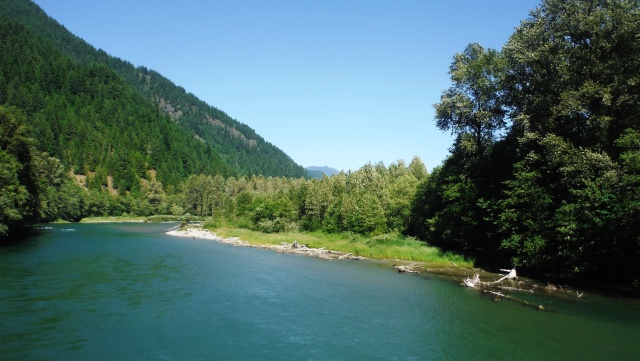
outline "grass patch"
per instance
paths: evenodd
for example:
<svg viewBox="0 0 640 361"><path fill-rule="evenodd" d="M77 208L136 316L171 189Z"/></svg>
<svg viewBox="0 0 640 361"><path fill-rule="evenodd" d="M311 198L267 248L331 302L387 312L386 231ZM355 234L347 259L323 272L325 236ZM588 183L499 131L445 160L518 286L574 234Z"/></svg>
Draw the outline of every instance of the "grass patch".
<svg viewBox="0 0 640 361"><path fill-rule="evenodd" d="M473 267L473 260L466 260L463 256L441 251L440 249L426 245L424 242L397 234L387 234L374 237L352 234L329 234L321 232L296 232L274 233L269 234L242 228L238 228L228 224L221 224L217 222L205 222L204 227L224 238L237 237L244 241L254 244L272 244L291 243L295 241L313 248L324 248L375 259L388 259L421 262L437 265L449 265L453 262L462 267Z"/></svg>

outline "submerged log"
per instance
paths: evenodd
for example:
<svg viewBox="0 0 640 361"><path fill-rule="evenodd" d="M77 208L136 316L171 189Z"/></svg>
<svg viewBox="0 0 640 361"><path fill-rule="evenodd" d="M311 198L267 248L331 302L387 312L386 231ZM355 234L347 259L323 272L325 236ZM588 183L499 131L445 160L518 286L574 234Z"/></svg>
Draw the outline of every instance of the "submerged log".
<svg viewBox="0 0 640 361"><path fill-rule="evenodd" d="M523 300L518 299L508 295L498 292L487 290L483 292L489 293L495 296L499 299L506 299L527 306L543 311L548 311L542 304L536 305Z"/></svg>
<svg viewBox="0 0 640 361"><path fill-rule="evenodd" d="M528 289L518 288L507 286L497 286L497 288L510 291L516 291L523 292L534 293L534 289Z"/></svg>

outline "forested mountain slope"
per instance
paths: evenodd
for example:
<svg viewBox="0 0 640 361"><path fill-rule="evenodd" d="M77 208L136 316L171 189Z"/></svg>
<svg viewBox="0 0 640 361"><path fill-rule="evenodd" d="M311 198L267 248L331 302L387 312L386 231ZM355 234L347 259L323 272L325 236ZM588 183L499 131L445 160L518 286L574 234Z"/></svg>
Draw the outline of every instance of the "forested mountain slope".
<svg viewBox="0 0 640 361"><path fill-rule="evenodd" d="M215 156L220 158L232 173L239 175L261 174L267 176L304 177L304 169L278 148L266 141L248 126L233 119L222 111L207 104L155 71L142 67L134 67L131 63L112 56L101 50L97 50L92 46L68 31L30 0L0 0L0 13L28 27L35 36L45 39L53 47L77 62L90 66L103 65L114 71L146 99L154 103L156 107L166 114L192 137L207 145Z"/></svg>
<svg viewBox="0 0 640 361"><path fill-rule="evenodd" d="M198 172L232 175L235 171L223 161L213 148L195 139L181 129L152 102L105 65L96 63L78 63L63 54L41 38L36 37L27 27L5 17L0 17L0 104L17 108L25 115L38 148L61 160L63 165L77 174L90 175L89 180L107 186L109 175L114 182L113 186L122 192L129 191L139 185L138 179L147 177L147 171L155 170L162 181L168 184L175 184L189 175Z"/></svg>

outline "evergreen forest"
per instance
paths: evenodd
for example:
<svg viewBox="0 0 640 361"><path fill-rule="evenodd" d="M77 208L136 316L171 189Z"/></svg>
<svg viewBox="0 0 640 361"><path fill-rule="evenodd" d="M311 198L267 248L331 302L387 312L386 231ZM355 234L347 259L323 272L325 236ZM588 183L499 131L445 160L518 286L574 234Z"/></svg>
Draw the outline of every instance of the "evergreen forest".
<svg viewBox="0 0 640 361"><path fill-rule="evenodd" d="M87 80L97 74L117 78L122 89L112 89L110 93L92 97L97 101L103 101L102 96L120 96L119 92L136 94L139 99L123 100L124 111L121 120L125 122L152 122L150 114L129 113L130 108L139 106L150 107L152 113L159 112L173 121L172 131L183 133L205 145L207 149L207 159L211 154L216 159L211 164L187 165L186 173L181 173L175 169L170 173L157 170L162 179L172 183L185 175L197 172L241 176L256 174L271 176L305 177L305 170L279 149L266 141L248 126L235 120L222 111L207 104L160 74L143 66L135 67L130 63L95 48L63 27L30 0L0 0L0 16L4 15L3 23L17 23L28 29L28 35L24 34L16 46L29 46L32 50L24 54L34 57L26 64L19 58L7 59L27 69L41 68L43 72L57 76L55 84L32 84L45 81L39 74L30 79L12 79L20 74L11 69L11 75L5 79L7 86L13 80L23 87L21 96L27 98L44 94L30 94L38 90L59 93L59 88L50 89L52 85L74 86L73 91L80 92L86 91L77 82L84 82L84 86L92 86L91 82L102 82L105 78ZM54 62L44 56L46 52L74 65L74 69L66 69L62 60ZM188 162L203 162L202 158L181 156L181 160ZM28 110L41 113L40 102ZM161 133L165 140L173 139L176 135ZM0 98L0 104L18 105ZM104 109L92 104L96 111L111 111ZM203 148L192 142L187 147ZM69 71L78 73L71 77ZM24 56L14 52L12 56ZM44 102L48 103L50 99L44 98ZM145 125L139 124L145 130Z"/></svg>
<svg viewBox="0 0 640 361"><path fill-rule="evenodd" d="M307 179L303 169L247 126L203 102L154 71L132 65L96 49L68 32L29 0L0 0L0 236L31 222L61 220L76 221L86 216L157 215L209 217L263 232L306 231L365 235L384 243L385 235L403 235L475 259L476 265L486 267L514 266L533 274L588 280L640 289L640 4L634 0L543 0L516 29L502 49L492 49L473 42L453 56L449 72L451 83L434 106L436 127L455 136L448 158L429 173L420 158L389 164L366 164L361 169L318 179Z"/></svg>

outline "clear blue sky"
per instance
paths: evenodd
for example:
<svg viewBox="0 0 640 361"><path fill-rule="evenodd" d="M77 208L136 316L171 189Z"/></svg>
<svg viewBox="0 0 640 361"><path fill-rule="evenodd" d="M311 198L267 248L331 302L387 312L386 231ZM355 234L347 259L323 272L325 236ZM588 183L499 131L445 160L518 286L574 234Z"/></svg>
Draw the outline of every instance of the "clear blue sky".
<svg viewBox="0 0 640 361"><path fill-rule="evenodd" d="M76 35L112 55L157 71L203 100L253 128L264 138L281 149L302 166L325 165L346 170L356 170L368 162L383 162L387 165L401 158L408 163L417 154L430 169L444 161L453 138L435 128L433 106L450 83L448 68L455 53L463 50L468 43L477 42L486 47L501 48L518 25L539 2L532 0L420 0L354 0L284 0L280 1L214 0L34 0L51 16Z"/></svg>

